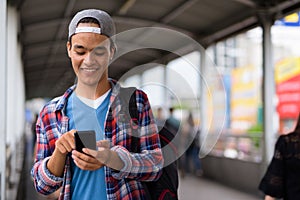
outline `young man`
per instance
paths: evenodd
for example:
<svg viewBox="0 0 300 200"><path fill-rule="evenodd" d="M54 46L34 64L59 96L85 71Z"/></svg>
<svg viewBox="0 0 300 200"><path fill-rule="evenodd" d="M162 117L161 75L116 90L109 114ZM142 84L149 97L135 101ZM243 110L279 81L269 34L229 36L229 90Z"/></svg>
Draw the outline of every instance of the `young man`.
<svg viewBox="0 0 300 200"><path fill-rule="evenodd" d="M31 172L36 190L45 195L49 195L60 189L59 199L101 200L105 199L145 199L146 193L140 181L150 181L158 179L163 165L163 159L157 129L146 94L139 90L135 91L138 112L140 116L138 120L140 143L140 153L131 153L131 126L118 115L122 103L118 94L120 87L115 81L108 78L108 65L116 50L114 41L112 37L115 33L115 28L111 18L105 11L89 9L78 12L69 24L69 39L67 43L68 56L70 57L74 71L77 77L77 84L71 87L60 97L54 99L44 106L36 123L37 137L37 153L34 165ZM81 130L92 130L96 132L98 150L85 149L83 154L75 150L75 144L74 133Z"/></svg>

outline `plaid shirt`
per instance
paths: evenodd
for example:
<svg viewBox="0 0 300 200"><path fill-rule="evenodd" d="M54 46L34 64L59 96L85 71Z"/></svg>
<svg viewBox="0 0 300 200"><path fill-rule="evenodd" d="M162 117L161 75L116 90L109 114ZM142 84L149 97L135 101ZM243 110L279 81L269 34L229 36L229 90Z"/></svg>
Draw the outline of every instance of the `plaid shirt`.
<svg viewBox="0 0 300 200"><path fill-rule="evenodd" d="M119 114L121 107L121 100L117 96L120 86L110 79L112 87L112 94L110 100L109 110L107 116L105 124L105 139L110 140L112 147L111 149L117 152L120 157L124 162L124 168L118 171L105 167L107 199L120 199L124 200L137 199L146 199L145 195L145 191L142 186L141 181L150 181L157 180L161 174L161 170L163 165L163 161L157 128L153 116L148 99L145 93L140 90L136 90L136 97L137 107L139 114L139 119L140 147L141 153L130 153L131 145L131 126L128 121L120 120ZM55 148L55 141L64 133L68 131L68 118L65 114L65 110L68 98L74 90L76 86L74 85L67 90L63 96L54 99L47 104L45 106L40 113L36 126L37 136L37 152L34 165L31 172L36 190L44 195L48 195L61 188L59 199L71 199L70 186L71 186L70 155L67 158L63 177L57 177L50 173L46 166L49 159Z"/></svg>

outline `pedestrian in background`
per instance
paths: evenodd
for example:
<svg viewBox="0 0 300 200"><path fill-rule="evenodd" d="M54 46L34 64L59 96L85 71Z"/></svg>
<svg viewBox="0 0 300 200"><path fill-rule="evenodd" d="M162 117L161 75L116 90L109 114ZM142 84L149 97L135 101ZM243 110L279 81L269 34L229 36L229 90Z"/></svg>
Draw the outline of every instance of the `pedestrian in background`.
<svg viewBox="0 0 300 200"><path fill-rule="evenodd" d="M274 200L277 198L282 198L285 200L300 200L300 137L300 120L298 119L297 125L294 131L288 134L279 136L275 146L274 154L272 160L267 169L267 170L260 183L259 188L266 195L264 200Z"/></svg>

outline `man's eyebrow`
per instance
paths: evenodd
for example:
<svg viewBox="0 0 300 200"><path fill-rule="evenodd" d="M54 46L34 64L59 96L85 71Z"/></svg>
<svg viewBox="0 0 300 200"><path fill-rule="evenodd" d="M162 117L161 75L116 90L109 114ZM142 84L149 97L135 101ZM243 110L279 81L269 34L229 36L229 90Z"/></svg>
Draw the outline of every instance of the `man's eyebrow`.
<svg viewBox="0 0 300 200"><path fill-rule="evenodd" d="M79 49L85 49L85 47L81 45L76 44L75 43L74 48Z"/></svg>

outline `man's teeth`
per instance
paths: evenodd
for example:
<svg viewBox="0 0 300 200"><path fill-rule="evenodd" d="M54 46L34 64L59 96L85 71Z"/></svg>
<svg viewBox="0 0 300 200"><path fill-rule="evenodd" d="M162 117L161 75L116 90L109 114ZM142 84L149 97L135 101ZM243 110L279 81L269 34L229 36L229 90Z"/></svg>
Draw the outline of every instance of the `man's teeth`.
<svg viewBox="0 0 300 200"><path fill-rule="evenodd" d="M83 70L90 72L96 71L96 69L91 69L83 68Z"/></svg>

